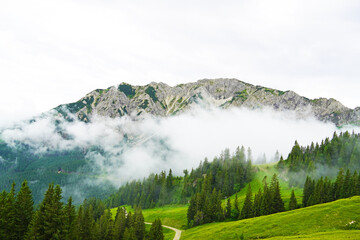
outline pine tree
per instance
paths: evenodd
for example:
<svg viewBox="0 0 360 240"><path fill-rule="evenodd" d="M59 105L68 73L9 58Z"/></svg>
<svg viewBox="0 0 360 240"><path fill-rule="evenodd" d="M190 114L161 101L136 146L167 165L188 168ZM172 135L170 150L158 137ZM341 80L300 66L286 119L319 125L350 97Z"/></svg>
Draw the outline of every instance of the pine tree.
<svg viewBox="0 0 360 240"><path fill-rule="evenodd" d="M270 190L271 194L271 213L275 213L284 211L285 210L284 205L284 203L281 197L281 194L279 182L275 173L272 178Z"/></svg>
<svg viewBox="0 0 360 240"><path fill-rule="evenodd" d="M100 218L99 222L100 238L101 239L113 239L113 221L110 210L106 209L103 214Z"/></svg>
<svg viewBox="0 0 360 240"><path fill-rule="evenodd" d="M227 200L226 208L225 217L226 219L227 217L227 219L231 217L231 202L229 197Z"/></svg>
<svg viewBox="0 0 360 240"><path fill-rule="evenodd" d="M253 217L253 209L252 194L251 185L249 184L247 191L246 197L245 198L243 207L241 211L241 219L244 219Z"/></svg>
<svg viewBox="0 0 360 240"><path fill-rule="evenodd" d="M266 182L266 178L264 178L264 190L261 201L260 210L260 215L267 215L271 213L271 195L270 190Z"/></svg>
<svg viewBox="0 0 360 240"><path fill-rule="evenodd" d="M334 200L340 199L341 197L341 193L343 186L344 180L343 169L340 169L338 174L337 177L337 178L334 185Z"/></svg>
<svg viewBox="0 0 360 240"><path fill-rule="evenodd" d="M32 219L29 225L28 230L26 234L24 239L29 240L33 240L44 239L41 232L40 231L42 227L41 224L43 223L42 219L40 215L40 211L36 211L33 215Z"/></svg>
<svg viewBox="0 0 360 240"><path fill-rule="evenodd" d="M5 190L1 192L0 197L0 239L5 239L6 237L6 218L7 212L6 203L6 199L8 194Z"/></svg>
<svg viewBox="0 0 360 240"><path fill-rule="evenodd" d="M26 180L22 182L22 184L19 192L16 197L15 205L16 215L15 223L16 227L15 228L17 232L17 239L23 239L27 231L33 215L33 204L34 204L31 191Z"/></svg>
<svg viewBox="0 0 360 240"><path fill-rule="evenodd" d="M162 224L160 219L156 219L152 225L150 229L149 235L149 239L154 240L163 240L164 238L163 232L162 229Z"/></svg>
<svg viewBox="0 0 360 240"><path fill-rule="evenodd" d="M295 196L294 190L292 190L291 195L290 201L289 204L289 210L293 210L297 208L297 200Z"/></svg>
<svg viewBox="0 0 360 240"><path fill-rule="evenodd" d="M231 213L231 217L233 220L237 220L239 218L240 212L238 202L238 198L237 193L236 193L234 201L234 207L232 209Z"/></svg>
<svg viewBox="0 0 360 240"><path fill-rule="evenodd" d="M125 209L122 207L118 207L117 212L115 219L114 228L114 239L118 240L123 238L124 233L126 225L126 216Z"/></svg>
<svg viewBox="0 0 360 240"><path fill-rule="evenodd" d="M124 239L129 240L137 240L135 233L135 231L133 227L128 228L127 226L124 233Z"/></svg>
<svg viewBox="0 0 360 240"><path fill-rule="evenodd" d="M161 184L161 187L159 199L159 205L161 206L165 205L168 201L168 194L167 189L166 178L164 177Z"/></svg>
<svg viewBox="0 0 360 240"><path fill-rule="evenodd" d="M15 192L15 182L13 182L12 185L10 192L8 193L6 198L5 199L5 207L4 205L5 211L5 230L5 234L7 239L16 239L17 234L16 229L16 221L17 213L15 203L16 199Z"/></svg>
<svg viewBox="0 0 360 240"><path fill-rule="evenodd" d="M194 220L195 214L196 216L197 206L196 200L197 198L197 194L196 194L190 199L190 203L187 211L187 215L188 225L191 227Z"/></svg>
<svg viewBox="0 0 360 240"><path fill-rule="evenodd" d="M75 229L76 223L76 214L75 207L72 203L72 197L70 197L64 209L64 216L63 220L64 228L63 227L64 234L64 238L67 240L72 239L76 239L76 233Z"/></svg>
<svg viewBox="0 0 360 240"><path fill-rule="evenodd" d="M254 213L253 212L254 217L260 216L261 205L262 193L261 188L259 188L259 190L257 194L255 194L254 203L253 209Z"/></svg>
<svg viewBox="0 0 360 240"><path fill-rule="evenodd" d="M349 169L347 169L346 173L342 186L341 185L340 196L341 198L345 198L350 197L351 193L351 175Z"/></svg>
<svg viewBox="0 0 360 240"><path fill-rule="evenodd" d="M144 239L145 235L145 226L144 219L141 208L137 208L134 215L134 224L135 234L138 240L140 240Z"/></svg>

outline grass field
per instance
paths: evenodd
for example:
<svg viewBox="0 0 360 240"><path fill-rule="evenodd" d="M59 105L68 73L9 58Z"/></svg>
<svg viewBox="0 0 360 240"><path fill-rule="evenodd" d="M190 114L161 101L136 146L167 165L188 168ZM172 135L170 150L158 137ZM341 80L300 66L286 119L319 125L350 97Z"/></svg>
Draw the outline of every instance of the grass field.
<svg viewBox="0 0 360 240"><path fill-rule="evenodd" d="M296 239L317 240L340 240L344 239L351 240L358 240L360 237L360 230L351 230L353 231L345 230L340 230L342 231L321 232L307 235L303 235L291 236L282 237L266 238L269 240L292 240Z"/></svg>
<svg viewBox="0 0 360 240"><path fill-rule="evenodd" d="M189 229L183 232L182 239L236 239L243 233L246 239L266 238L277 239L300 239L304 238L311 239L360 239L360 231L356 230L346 230L349 229L360 229L360 197L353 197L348 199L344 199L333 202L276 214L232 222L212 223ZM348 224L354 222L351 226Z"/></svg>
<svg viewBox="0 0 360 240"><path fill-rule="evenodd" d="M168 205L170 206L165 206L161 208L145 209L143 210L143 214L146 222L152 222L159 217L163 225L165 225L180 229L184 229L184 228L187 224L187 206L181 205Z"/></svg>

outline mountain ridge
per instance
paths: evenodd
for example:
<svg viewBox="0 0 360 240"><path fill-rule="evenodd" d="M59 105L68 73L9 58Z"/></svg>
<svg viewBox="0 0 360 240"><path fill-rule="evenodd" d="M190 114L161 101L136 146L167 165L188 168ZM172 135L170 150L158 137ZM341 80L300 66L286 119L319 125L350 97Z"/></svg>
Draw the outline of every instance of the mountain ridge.
<svg viewBox="0 0 360 240"><path fill-rule="evenodd" d="M161 82L160 83L152 82L146 85L138 86L128 84L123 82L116 86L112 86L106 89L97 89L87 94L77 102L60 105L54 109L66 118L72 119L67 113L67 111L75 115L80 121L89 122L94 115L104 116L114 118L126 115L130 116L134 120L144 119L147 115L164 117L176 115L189 109L195 104L222 108L243 107L250 109L256 109L268 107L280 111L290 110L295 112L298 118L304 118L312 115L321 121L328 122L332 122L338 126L349 124L360 125L360 107L353 109L347 107L338 101L332 98L324 98L310 99L302 96L290 90L284 91L257 85L257 86L236 79L222 78L217 79L204 79L193 82L183 84L179 84L173 87Z"/></svg>

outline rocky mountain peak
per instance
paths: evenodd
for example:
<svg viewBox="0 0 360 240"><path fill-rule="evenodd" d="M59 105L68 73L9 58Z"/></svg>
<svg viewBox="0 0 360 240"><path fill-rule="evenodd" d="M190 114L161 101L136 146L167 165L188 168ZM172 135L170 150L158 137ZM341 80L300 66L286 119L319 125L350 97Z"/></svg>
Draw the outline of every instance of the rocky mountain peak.
<svg viewBox="0 0 360 240"><path fill-rule="evenodd" d="M102 116L107 116L113 118L127 115L136 120L142 119L149 115L164 117L178 114L190 108L193 104L202 103L219 108L244 107L250 109L255 109L267 107L280 111L285 110L291 110L296 112L299 118L305 117L311 114L323 121L330 121L339 126L346 124L360 124L360 108L350 109L346 107L336 100L331 98L329 99L324 98L310 99L303 97L292 91L283 91L261 86L257 86L234 79L220 78L222 79L203 79L196 82L181 84L172 87L164 83L150 82L152 83L142 86L134 86L123 82L116 86L113 86L106 89L98 89L91 92L77 102L58 106L56 110L65 117L70 117L65 113L68 111L76 116L81 120L87 122L96 114Z"/></svg>

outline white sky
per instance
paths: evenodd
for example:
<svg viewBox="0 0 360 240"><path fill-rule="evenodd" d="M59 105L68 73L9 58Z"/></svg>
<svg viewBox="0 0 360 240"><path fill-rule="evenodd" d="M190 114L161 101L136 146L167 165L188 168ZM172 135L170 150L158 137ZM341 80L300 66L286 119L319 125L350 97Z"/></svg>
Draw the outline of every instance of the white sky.
<svg viewBox="0 0 360 240"><path fill-rule="evenodd" d="M282 1L187 1L166 0L162 1L115 1L71 0L53 1L49 0L17 1L0 0L0 123L6 122L36 114L64 103L75 101L96 88L106 88L124 81L133 84L146 84L152 81L164 82L170 85L202 79L223 77L236 78L254 84L285 90L293 90L309 98L324 97L334 97L350 108L360 105L360 1L303 1L286 0Z"/></svg>

